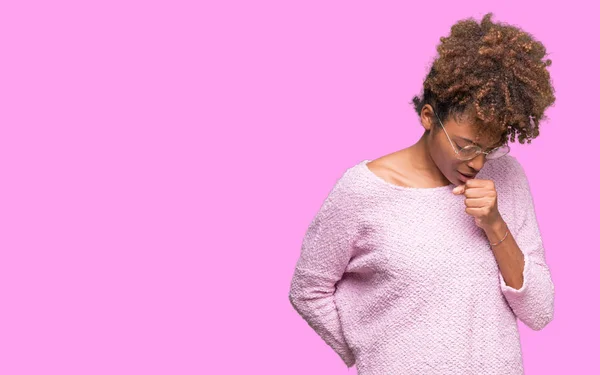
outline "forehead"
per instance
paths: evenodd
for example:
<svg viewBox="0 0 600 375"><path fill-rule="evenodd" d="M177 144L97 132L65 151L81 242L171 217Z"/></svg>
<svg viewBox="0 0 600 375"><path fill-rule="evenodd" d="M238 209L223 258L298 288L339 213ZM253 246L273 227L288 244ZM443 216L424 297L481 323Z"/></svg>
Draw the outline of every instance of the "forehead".
<svg viewBox="0 0 600 375"><path fill-rule="evenodd" d="M490 135L484 133L480 135L477 134L479 129L472 117L464 115L460 116L458 115L454 115L448 117L445 127L451 137L456 140L460 140L464 143L473 143L483 148L486 148L498 145L502 139L501 134Z"/></svg>

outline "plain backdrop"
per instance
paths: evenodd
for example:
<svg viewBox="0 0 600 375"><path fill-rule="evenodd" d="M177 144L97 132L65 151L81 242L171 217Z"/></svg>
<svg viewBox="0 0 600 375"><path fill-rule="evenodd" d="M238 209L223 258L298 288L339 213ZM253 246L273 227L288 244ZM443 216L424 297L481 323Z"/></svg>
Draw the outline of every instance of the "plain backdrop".
<svg viewBox="0 0 600 375"><path fill-rule="evenodd" d="M598 374L599 320L598 142L598 12L593 2L503 1L429 1L424 3L389 1L20 1L4 1L0 6L0 175L0 374L87 374L354 374L299 316L288 301L289 285L304 233L333 184L347 168L365 159L373 159L415 143L423 132L409 100L420 91L440 39L457 20L494 13L492 20L520 26L546 45L557 99L541 126L541 135L529 145L512 144L512 152L526 169L555 286L555 320L538 333L519 323L526 374Z"/></svg>

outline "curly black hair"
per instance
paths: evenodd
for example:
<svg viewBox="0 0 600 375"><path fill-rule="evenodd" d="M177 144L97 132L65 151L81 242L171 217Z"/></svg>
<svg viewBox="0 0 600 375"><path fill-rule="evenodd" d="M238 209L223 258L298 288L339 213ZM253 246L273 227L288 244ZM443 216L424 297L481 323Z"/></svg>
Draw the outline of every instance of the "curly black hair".
<svg viewBox="0 0 600 375"><path fill-rule="evenodd" d="M441 43L436 47L439 55L432 63L430 71L423 84L422 97L414 96L411 102L419 116L424 105L429 104L433 107L442 122L450 115L461 118L465 114L478 126L478 137L483 134L492 138L499 136L503 142L514 141L517 134L520 143L529 143L539 135L539 122L545 118L544 111L555 102L554 90L547 67L551 65L552 60L543 58L547 55L545 46L528 33L514 26L490 21L493 13L487 13L479 24L472 18L461 20L453 25L449 36L440 38Z"/></svg>

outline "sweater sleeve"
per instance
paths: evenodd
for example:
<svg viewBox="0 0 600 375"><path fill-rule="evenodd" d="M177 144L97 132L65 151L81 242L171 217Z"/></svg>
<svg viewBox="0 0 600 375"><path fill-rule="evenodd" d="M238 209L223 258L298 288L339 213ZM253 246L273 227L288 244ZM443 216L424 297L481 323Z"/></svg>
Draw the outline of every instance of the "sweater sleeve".
<svg viewBox="0 0 600 375"><path fill-rule="evenodd" d="M320 337L335 351L349 368L355 364L355 357L344 337L334 298L337 283L341 278L352 256L352 247L353 237L356 232L356 213L353 209L354 200L347 186L344 175L337 181L310 224L303 238L299 257L294 272L289 293L289 300L297 312Z"/></svg>
<svg viewBox="0 0 600 375"><path fill-rule="evenodd" d="M545 260L545 251L538 224L533 199L531 194L529 182L523 169L519 162L515 159L515 166L514 171L518 181L514 184L516 204L516 220L511 232L524 256L523 286L517 290L507 285L500 271L499 274L500 284L502 292L514 313L519 319L530 328L537 331L543 329L554 317L554 287L549 268Z"/></svg>

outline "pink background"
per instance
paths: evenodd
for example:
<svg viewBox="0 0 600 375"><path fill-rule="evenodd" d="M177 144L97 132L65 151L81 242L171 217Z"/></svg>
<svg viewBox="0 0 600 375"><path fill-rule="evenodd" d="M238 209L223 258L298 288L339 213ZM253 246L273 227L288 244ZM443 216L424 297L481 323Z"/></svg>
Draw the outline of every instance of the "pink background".
<svg viewBox="0 0 600 375"><path fill-rule="evenodd" d="M598 360L599 308L598 151L598 85L597 12L583 2L431 2L233 1L6 1L0 7L1 78L0 83L1 222L0 237L0 374L349 374L342 361L295 312L288 300L289 284L305 230L331 187L345 169L364 159L373 159L414 143L423 132L409 100L419 91L440 39L458 19L494 12L494 20L519 25L545 44L554 63L550 68L558 99L541 128L541 136L530 145L513 144L513 153L527 170L556 290L554 322L538 333L520 324L526 374L600 374Z"/></svg>

